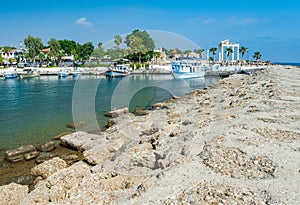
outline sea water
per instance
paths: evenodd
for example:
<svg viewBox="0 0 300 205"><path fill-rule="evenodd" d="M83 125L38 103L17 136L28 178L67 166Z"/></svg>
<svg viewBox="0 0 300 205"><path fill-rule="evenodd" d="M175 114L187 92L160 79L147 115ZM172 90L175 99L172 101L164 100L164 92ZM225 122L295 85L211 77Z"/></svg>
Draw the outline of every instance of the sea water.
<svg viewBox="0 0 300 205"><path fill-rule="evenodd" d="M150 109L152 104L170 99L175 95L179 96L186 94L194 89L203 88L220 79L218 77L181 80L174 80L171 75L159 75L148 74L144 75L131 75L124 78L108 79L102 76L82 76L75 79L71 76L64 78L59 78L56 76L44 76L28 79L0 79L0 156L6 150L16 148L23 145L31 144L35 145L47 142L57 135L63 132L70 132L75 131L65 126L69 123L78 122L82 122L88 126L92 130L102 129L107 123L107 118L103 115L108 111L115 108L129 107L132 112L135 108Z"/></svg>

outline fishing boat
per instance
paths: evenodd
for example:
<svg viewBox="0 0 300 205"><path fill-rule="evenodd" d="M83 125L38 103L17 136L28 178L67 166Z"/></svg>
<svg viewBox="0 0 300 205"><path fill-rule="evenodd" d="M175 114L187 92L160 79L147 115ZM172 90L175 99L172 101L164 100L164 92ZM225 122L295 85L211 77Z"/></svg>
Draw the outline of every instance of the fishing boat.
<svg viewBox="0 0 300 205"><path fill-rule="evenodd" d="M171 64L172 67L172 71L171 72L174 78L177 79L182 79L195 78L204 77L205 75L205 71L206 67L203 64L194 62L195 63L191 63L184 61L176 61Z"/></svg>
<svg viewBox="0 0 300 205"><path fill-rule="evenodd" d="M19 78L22 79L27 78L31 78L40 76L40 75L37 69L35 68L24 68L22 72L19 74Z"/></svg>
<svg viewBox="0 0 300 205"><path fill-rule="evenodd" d="M105 75L107 78L111 78L124 77L130 74L129 68L129 64L115 64L111 66L110 66L108 70L105 73Z"/></svg>
<svg viewBox="0 0 300 205"><path fill-rule="evenodd" d="M57 74L59 78L64 78L68 76L69 74L67 70L68 69L61 69Z"/></svg>
<svg viewBox="0 0 300 205"><path fill-rule="evenodd" d="M4 75L4 79L11 79L18 78L18 75L16 71L14 70L9 70L5 72L4 71L3 77Z"/></svg>

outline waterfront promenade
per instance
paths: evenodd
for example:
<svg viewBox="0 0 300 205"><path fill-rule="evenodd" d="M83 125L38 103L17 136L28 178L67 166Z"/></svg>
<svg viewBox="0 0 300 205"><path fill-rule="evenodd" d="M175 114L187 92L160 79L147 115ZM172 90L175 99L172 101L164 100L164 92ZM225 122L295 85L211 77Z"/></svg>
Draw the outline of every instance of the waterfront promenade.
<svg viewBox="0 0 300 205"><path fill-rule="evenodd" d="M84 159L68 167L63 159L55 158L38 165L32 169L32 174L39 179L34 189L28 194L28 186L13 184L0 186L0 204L7 204L9 200L15 204L181 204L200 204L299 204L300 198L298 191L300 187L300 129L299 125L300 117L300 68L288 66L272 66L251 76L245 75L232 75L224 79L204 90L196 90L186 96L153 105L153 111L146 112L141 116L136 116L130 113L118 114L116 118L111 119L107 130L99 135L79 132L63 136L60 140L64 145L82 152Z"/></svg>

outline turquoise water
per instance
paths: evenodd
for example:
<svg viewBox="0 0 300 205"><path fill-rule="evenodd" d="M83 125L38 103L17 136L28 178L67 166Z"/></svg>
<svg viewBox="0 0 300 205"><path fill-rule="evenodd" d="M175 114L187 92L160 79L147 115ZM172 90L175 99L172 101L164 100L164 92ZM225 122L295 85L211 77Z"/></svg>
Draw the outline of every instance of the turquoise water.
<svg viewBox="0 0 300 205"><path fill-rule="evenodd" d="M87 126L82 129L91 130L98 130L106 125L107 121L103 114L115 107L118 108L129 106L131 112L136 108L150 108L153 103L160 102L169 99L174 95L183 95L196 88L202 88L220 79L217 78L196 79L184 80L173 80L171 75L148 75L132 75L125 78L113 79L107 79L103 77L89 76L81 76L80 78L74 79L70 76L64 79L58 79L57 76L43 76L35 78L22 80L14 79L5 80L0 78L0 152L10 149L29 144L40 144L49 141L55 136L63 132L75 131L65 126L69 123L83 121Z"/></svg>

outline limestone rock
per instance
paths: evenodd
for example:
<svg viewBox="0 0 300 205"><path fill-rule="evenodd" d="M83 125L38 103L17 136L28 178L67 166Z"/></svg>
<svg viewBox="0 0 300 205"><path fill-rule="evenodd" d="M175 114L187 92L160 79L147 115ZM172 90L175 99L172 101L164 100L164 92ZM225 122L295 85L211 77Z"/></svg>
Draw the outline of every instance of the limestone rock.
<svg viewBox="0 0 300 205"><path fill-rule="evenodd" d="M3 186L0 186L0 204L18 205L21 204L22 200L28 195L28 191L29 191L28 187L24 185L20 185L15 183L11 183L11 184Z"/></svg>
<svg viewBox="0 0 300 205"><path fill-rule="evenodd" d="M7 160L9 162L15 162L20 161L24 159L24 155L30 153L35 152L36 150L36 148L32 145L28 145L26 146L22 146L16 149L6 151L4 155L6 161Z"/></svg>
<svg viewBox="0 0 300 205"><path fill-rule="evenodd" d="M90 149L83 152L84 160L88 162L90 164L94 165L102 163L103 161L111 159L112 155L112 153L116 151L113 147L107 144L101 144L99 145L94 147Z"/></svg>
<svg viewBox="0 0 300 205"><path fill-rule="evenodd" d="M79 194L80 183L90 177L90 167L83 162L78 162L67 168L59 170L47 178L48 179L43 180L36 184L36 188L31 192L27 196L20 204L24 205L41 204L49 204L50 201L54 204L70 204L71 197L73 197ZM86 197L81 196L82 199ZM85 205L90 203L86 202Z"/></svg>
<svg viewBox="0 0 300 205"><path fill-rule="evenodd" d="M70 155L63 155L59 157L64 160L68 165L71 165L80 160L79 156L78 156L74 154Z"/></svg>
<svg viewBox="0 0 300 205"><path fill-rule="evenodd" d="M55 147L55 142L47 142L47 143L37 146L37 149L42 152L50 152L54 150L55 150L56 146Z"/></svg>
<svg viewBox="0 0 300 205"><path fill-rule="evenodd" d="M43 152L41 153L40 153L38 157L35 159L35 162L39 164L44 162L53 158L58 157L58 155L56 154Z"/></svg>
<svg viewBox="0 0 300 205"><path fill-rule="evenodd" d="M35 158L39 156L40 152L36 151L32 151L34 152L26 153L24 156L25 160L30 160Z"/></svg>
<svg viewBox="0 0 300 205"><path fill-rule="evenodd" d="M112 110L106 113L105 112L105 116L113 118L117 118L118 117L129 112L127 107L124 108Z"/></svg>
<svg viewBox="0 0 300 205"><path fill-rule="evenodd" d="M137 116L142 116L147 115L151 112L149 110L137 109L135 109L133 113L133 114Z"/></svg>
<svg viewBox="0 0 300 205"><path fill-rule="evenodd" d="M30 186L30 185L34 184L35 177L31 175L26 175L28 176L20 176L14 177L8 182L13 183L18 183L16 184L26 185Z"/></svg>
<svg viewBox="0 0 300 205"><path fill-rule="evenodd" d="M48 177L57 171L57 170L62 169L67 167L67 163L63 160L57 157L56 157L52 159L44 162L38 165L37 165L31 169L31 174L35 176L40 176L44 178L44 179Z"/></svg>
<svg viewBox="0 0 300 205"><path fill-rule="evenodd" d="M61 137L61 139L62 145L66 146L76 150L82 151L83 150L82 147L84 144L90 143L95 140L100 140L104 138L102 135L90 134L86 132L80 131Z"/></svg>

